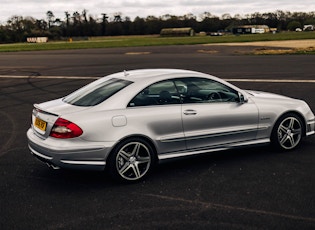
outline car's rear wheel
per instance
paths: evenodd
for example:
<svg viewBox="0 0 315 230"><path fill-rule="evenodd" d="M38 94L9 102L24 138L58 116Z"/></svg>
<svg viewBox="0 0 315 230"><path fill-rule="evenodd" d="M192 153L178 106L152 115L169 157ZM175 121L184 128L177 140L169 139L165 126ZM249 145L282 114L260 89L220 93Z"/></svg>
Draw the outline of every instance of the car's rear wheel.
<svg viewBox="0 0 315 230"><path fill-rule="evenodd" d="M130 138L118 144L110 156L108 164L109 172L113 179L121 181L137 181L142 179L148 174L151 169L154 162L154 152L152 148L148 142L140 138Z"/></svg>
<svg viewBox="0 0 315 230"><path fill-rule="evenodd" d="M294 114L287 114L283 116L277 121L277 122L273 130L273 132L271 138L272 143L277 147L282 150L289 150L293 149L299 145L302 139L303 135L303 127L301 119L296 115Z"/></svg>

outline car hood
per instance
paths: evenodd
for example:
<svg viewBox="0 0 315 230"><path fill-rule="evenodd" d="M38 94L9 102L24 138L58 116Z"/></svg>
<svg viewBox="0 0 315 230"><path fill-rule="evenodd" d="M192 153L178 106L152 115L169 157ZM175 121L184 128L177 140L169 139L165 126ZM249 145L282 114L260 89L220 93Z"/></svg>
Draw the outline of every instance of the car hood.
<svg viewBox="0 0 315 230"><path fill-rule="evenodd" d="M250 90L246 90L247 93L257 98L275 99L292 99L286 96L276 94L267 92L259 91Z"/></svg>
<svg viewBox="0 0 315 230"><path fill-rule="evenodd" d="M60 116L62 115L80 112L86 110L90 108L91 107L75 106L64 102L62 98L61 98L59 99L58 99L46 102L39 104L33 105L37 108L43 111Z"/></svg>

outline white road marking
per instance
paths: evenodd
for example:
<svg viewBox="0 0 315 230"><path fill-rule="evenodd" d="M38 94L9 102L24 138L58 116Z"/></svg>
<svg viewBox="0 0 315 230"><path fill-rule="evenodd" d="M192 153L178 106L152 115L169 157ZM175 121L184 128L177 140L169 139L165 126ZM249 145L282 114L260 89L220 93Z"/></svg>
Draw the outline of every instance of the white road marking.
<svg viewBox="0 0 315 230"><path fill-rule="evenodd" d="M197 207L202 207L205 209L219 209L223 210L232 211L255 214L259 216L263 215L268 216L278 217L288 219L314 223L315 222L315 218L311 217L306 217L295 215L277 212L268 211L243 207L234 206L216 203L206 202L208 201L193 200L177 197L167 196L156 194L144 194L142 195L147 196L159 199L171 201L176 202L186 203L189 204L194 205Z"/></svg>
<svg viewBox="0 0 315 230"><path fill-rule="evenodd" d="M238 82L259 82L276 83L315 83L315 80L311 79L310 80L298 79L223 79L227 81Z"/></svg>
<svg viewBox="0 0 315 230"><path fill-rule="evenodd" d="M70 76L18 76L0 75L0 78L9 79L74 79L81 80L98 79L101 77L88 77Z"/></svg>
<svg viewBox="0 0 315 230"><path fill-rule="evenodd" d="M232 82L257 82L276 83L315 83L315 79L247 79L229 78L225 78L224 80ZM87 80L95 80L101 78L101 77L87 77L81 76L83 77L77 76L17 76L11 75L13 76L7 75L0 75L0 78L7 79L68 79Z"/></svg>
<svg viewBox="0 0 315 230"><path fill-rule="evenodd" d="M151 52L129 52L125 53L125 55L144 55L151 54Z"/></svg>

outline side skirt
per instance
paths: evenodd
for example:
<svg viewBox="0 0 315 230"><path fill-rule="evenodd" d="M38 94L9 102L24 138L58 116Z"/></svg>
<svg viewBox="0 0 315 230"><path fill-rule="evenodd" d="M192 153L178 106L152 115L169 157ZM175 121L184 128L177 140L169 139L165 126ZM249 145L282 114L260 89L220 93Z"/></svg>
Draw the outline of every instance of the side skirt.
<svg viewBox="0 0 315 230"><path fill-rule="evenodd" d="M159 161L162 161L170 159L195 155L220 151L232 149L237 148L246 147L254 145L264 145L270 143L270 139L268 137L264 139L255 140L243 142L233 143L226 145L215 146L211 148L203 149L194 149L185 151L177 152L166 153L164 154L159 154L158 157Z"/></svg>

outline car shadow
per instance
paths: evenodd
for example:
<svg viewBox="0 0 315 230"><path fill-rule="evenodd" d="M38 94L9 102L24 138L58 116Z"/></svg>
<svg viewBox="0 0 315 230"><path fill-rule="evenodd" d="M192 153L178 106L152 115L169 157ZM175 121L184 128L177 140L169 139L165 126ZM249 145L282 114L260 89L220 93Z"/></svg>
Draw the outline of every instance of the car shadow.
<svg viewBox="0 0 315 230"><path fill-rule="evenodd" d="M106 171L102 172L75 170L64 170L66 169L52 170L39 162L34 165L30 177L37 180L32 183L41 183L47 186L51 186L55 189L91 188L98 189L110 188L120 186L136 185L145 183L150 184L157 180L158 181L167 180L171 178L176 179L176 177L181 178L182 175L187 173L198 175L198 172L206 171L210 168L218 168L227 170L232 167L239 167L251 165L257 165L268 162L278 161L282 159L284 155L296 155L300 150L301 146L295 150L287 152L278 151L269 146L243 148L209 153L165 161L155 166L153 171L142 181L131 183L114 182ZM312 142L307 141L303 144L303 148L312 148Z"/></svg>

